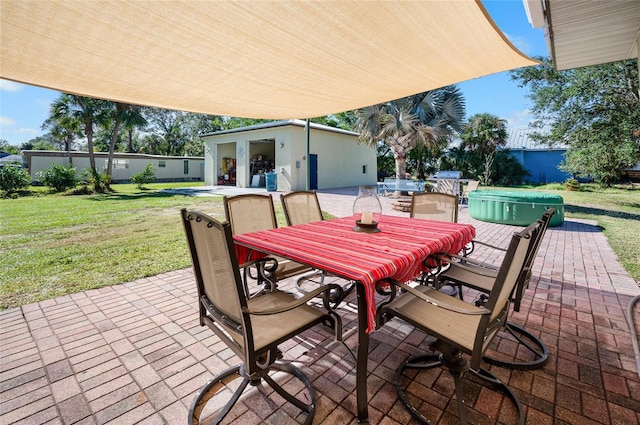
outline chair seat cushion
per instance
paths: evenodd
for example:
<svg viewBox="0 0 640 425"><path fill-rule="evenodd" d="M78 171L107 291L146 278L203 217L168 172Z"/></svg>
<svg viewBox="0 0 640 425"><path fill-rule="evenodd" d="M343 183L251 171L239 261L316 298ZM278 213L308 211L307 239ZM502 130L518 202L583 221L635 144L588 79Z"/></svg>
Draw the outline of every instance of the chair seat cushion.
<svg viewBox="0 0 640 425"><path fill-rule="evenodd" d="M313 270L312 268L306 265L289 260L285 258L274 256L278 262L278 267L276 271L276 279L281 280L302 273Z"/></svg>
<svg viewBox="0 0 640 425"><path fill-rule="evenodd" d="M396 315L411 323L420 327L428 327L431 335L443 341L450 342L469 354L472 351L477 330L482 316L478 315L466 315L432 305L408 293L405 293L386 306L384 310L391 310ZM416 289L421 292L438 301L469 311L478 310L478 308L458 299L420 284Z"/></svg>
<svg viewBox="0 0 640 425"><path fill-rule="evenodd" d="M271 315L252 315L252 321L255 350L258 351L275 342L285 340L291 335L298 332L300 328L316 323L324 317L325 313L307 304L303 305L288 311ZM296 299L292 294L280 291L275 291L270 293L253 298L248 301L248 307L253 310L263 310L281 307L292 302Z"/></svg>

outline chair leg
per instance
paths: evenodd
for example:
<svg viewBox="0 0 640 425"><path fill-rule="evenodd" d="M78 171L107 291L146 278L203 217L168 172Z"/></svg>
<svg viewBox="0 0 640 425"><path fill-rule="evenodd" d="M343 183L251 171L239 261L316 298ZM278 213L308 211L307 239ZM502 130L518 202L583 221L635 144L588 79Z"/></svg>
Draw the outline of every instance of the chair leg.
<svg viewBox="0 0 640 425"><path fill-rule="evenodd" d="M200 416L205 406L207 401L211 399L216 394L210 395L210 391L217 386L225 386L231 381L241 377L242 381L229 400L219 412L211 423L218 424L223 421L237 401L249 382L247 378L242 376L240 364L239 365L229 368L218 374L211 379L196 393L189 410L188 425L196 425L200 423Z"/></svg>
<svg viewBox="0 0 640 425"><path fill-rule="evenodd" d="M488 371L485 369L480 368L478 371L471 369L472 375L480 378L482 382L491 384L508 397L509 397L515 406L518 412L518 425L525 425L525 418L522 406L518 398L512 390L504 383Z"/></svg>
<svg viewBox="0 0 640 425"><path fill-rule="evenodd" d="M409 359L400 366L396 371L395 380L398 397L413 418L422 424L431 424L430 420L420 413L420 411L411 404L407 397L402 384L402 377L405 369L421 369L421 370L434 368L442 365L439 354L423 354L425 355L416 356Z"/></svg>
<svg viewBox="0 0 640 425"><path fill-rule="evenodd" d="M277 371L289 374L298 379L306 387L308 400L303 401L284 389L267 373L260 372L260 377L249 378L246 374L243 365L235 366L225 370L212 378L197 392L189 410L188 425L200 425L200 417L207 403L220 393L224 392L225 388L233 393L227 402L215 412L216 416L212 419L207 418L207 423L218 424L222 422L237 402L248 385L256 386L263 380L268 385L279 395L306 414L306 418L303 424L307 425L312 423L315 414L316 394L311 382L307 376L298 368L290 364L279 362L275 362L268 367L268 372ZM234 380L239 378L243 379L235 390L226 387Z"/></svg>
<svg viewBox="0 0 640 425"><path fill-rule="evenodd" d="M290 364L280 363L276 363L271 366L272 369L278 370L287 373L296 377L303 383L309 393L309 402L305 403L288 392L284 389L267 374L264 378L265 382L281 396L290 403L307 413L307 418L304 424L311 424L313 420L316 406L315 407L316 398L315 391L309 378L299 369Z"/></svg>
<svg viewBox="0 0 640 425"><path fill-rule="evenodd" d="M541 340L523 328L507 321L505 325L505 330L511 334L517 341L521 345L534 355L534 360L530 361L507 361L485 356L483 360L492 365L515 370L533 370L541 368L546 364L549 358L548 349Z"/></svg>
<svg viewBox="0 0 640 425"><path fill-rule="evenodd" d="M442 366L447 368L454 378L455 386L456 400L459 418L461 424L467 424L467 417L466 408L464 404L462 386L462 381L467 371L473 372L471 376L479 377L482 381L481 384L491 384L491 387L500 391L511 399L517 410L519 419L518 424L524 425L525 418L521 404L516 396L507 385L502 382L489 372L482 368L477 372L471 369L467 360L463 357L459 351L445 344L438 345L442 350L442 354L426 354L410 358L397 369L395 378L398 397L414 419L423 424L431 424L430 420L423 415L416 407L412 405L408 399L402 384L402 379L405 369L416 369L423 370Z"/></svg>
<svg viewBox="0 0 640 425"><path fill-rule="evenodd" d="M314 276L319 274L323 272L320 270L313 270L311 271L303 274L296 278L295 283L296 289L301 293L305 295L309 293L311 291L308 291L302 287L302 282L309 279ZM321 280L319 284L322 285L324 284L324 274L321 275Z"/></svg>

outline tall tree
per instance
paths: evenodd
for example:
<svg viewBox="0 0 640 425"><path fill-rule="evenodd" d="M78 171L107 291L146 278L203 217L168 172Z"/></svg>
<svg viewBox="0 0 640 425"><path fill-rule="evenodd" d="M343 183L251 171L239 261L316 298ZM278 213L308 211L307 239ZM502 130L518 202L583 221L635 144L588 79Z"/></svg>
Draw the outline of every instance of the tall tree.
<svg viewBox="0 0 640 425"><path fill-rule="evenodd" d="M11 154L18 154L20 150L17 146L10 145L8 141L5 139L1 139L0 137L0 152L3 152Z"/></svg>
<svg viewBox="0 0 640 425"><path fill-rule="evenodd" d="M68 152L72 150L75 139L81 136L81 123L76 116L58 116L55 120L53 117L53 110L49 117L45 120L41 127L43 130L48 129L51 136L55 141L56 139L63 149ZM69 157L69 161L71 161L71 157Z"/></svg>
<svg viewBox="0 0 640 425"><path fill-rule="evenodd" d="M108 152L107 171L106 169L107 179L107 183L111 181L112 171L113 158L121 126L125 128L132 128L140 123L146 123L146 121L140 112L140 108L138 106L117 102L107 102L107 104L112 106L108 110L108 114L113 123L113 130L112 128Z"/></svg>
<svg viewBox="0 0 640 425"><path fill-rule="evenodd" d="M531 111L536 120L534 127L549 127L550 133L538 135L538 141L551 145L563 142L569 146L563 168L569 172L598 179L602 184L609 185L619 179L624 171L636 165L640 160L640 102L637 60L628 60L562 71L556 71L551 60L539 58L543 62L535 67L523 68L510 72L511 78L518 82L519 86L529 88L529 97L533 103Z"/></svg>
<svg viewBox="0 0 640 425"><path fill-rule="evenodd" d="M476 159L472 173L480 180L482 185L488 186L491 182L491 177L497 150L506 145L507 135L507 121L489 113L480 113L472 116L468 119L467 125L461 135L462 142L461 148L471 152Z"/></svg>
<svg viewBox="0 0 640 425"><path fill-rule="evenodd" d="M130 110L126 116L124 121L122 125L124 129L127 133L127 141L126 152L134 152L133 136L135 129L144 129L147 123L142 111L142 107L134 105L129 105Z"/></svg>
<svg viewBox="0 0 640 425"><path fill-rule="evenodd" d="M194 143L194 138L198 138L200 127L206 122L201 118L206 115L156 108L144 108L143 113L145 118L149 124L148 130L164 139L165 144L154 143L158 147L162 146L167 149L161 152L147 152L157 154L177 156L183 155L185 151L185 147L189 142Z"/></svg>
<svg viewBox="0 0 640 425"><path fill-rule="evenodd" d="M54 101L51 108L51 114L50 118L56 120L66 120L73 118L79 121L87 140L87 147L89 155L90 167L90 171L94 181L95 190L99 191L102 190L101 180L100 175L96 167L95 159L93 149L93 137L96 126L105 120L106 117L107 105L106 101L76 95L66 94L62 94L59 98Z"/></svg>
<svg viewBox="0 0 640 425"><path fill-rule="evenodd" d="M374 146L379 141L383 141L388 144L393 153L396 166L396 178L405 179L407 153L420 144L430 150L436 150L440 146L448 142L448 136L454 133L459 133L464 128L465 104L463 95L456 86L452 85L443 88L421 93L404 98L364 108L357 112L357 120L354 127L356 131L360 133L360 141Z"/></svg>

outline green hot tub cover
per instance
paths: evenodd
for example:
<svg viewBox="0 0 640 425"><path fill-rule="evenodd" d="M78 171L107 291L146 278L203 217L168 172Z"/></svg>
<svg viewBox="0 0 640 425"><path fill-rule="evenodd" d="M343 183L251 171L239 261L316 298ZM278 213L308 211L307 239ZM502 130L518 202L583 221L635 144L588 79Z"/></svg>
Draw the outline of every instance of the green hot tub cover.
<svg viewBox="0 0 640 425"><path fill-rule="evenodd" d="M545 211L552 206L556 211L548 226L561 226L564 221L564 204L562 196L537 192L521 192L476 190L469 193L468 197L469 213L471 217L478 220L503 224L526 226L541 218Z"/></svg>

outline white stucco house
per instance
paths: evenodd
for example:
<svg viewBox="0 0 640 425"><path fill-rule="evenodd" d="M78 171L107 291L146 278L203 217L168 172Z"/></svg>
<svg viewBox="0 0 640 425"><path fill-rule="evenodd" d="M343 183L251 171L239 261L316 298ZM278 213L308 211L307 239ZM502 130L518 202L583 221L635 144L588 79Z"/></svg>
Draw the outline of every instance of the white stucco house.
<svg viewBox="0 0 640 425"><path fill-rule="evenodd" d="M278 191L306 190L307 186L307 170L310 170L309 189L327 189L363 185L375 185L377 178L377 161L375 148L357 143L358 134L353 132L317 124L310 123L308 156L305 120L284 120L202 135L205 145L205 185L216 185L227 184L239 187L265 187L268 180L276 179ZM266 178L266 173L275 172Z"/></svg>

